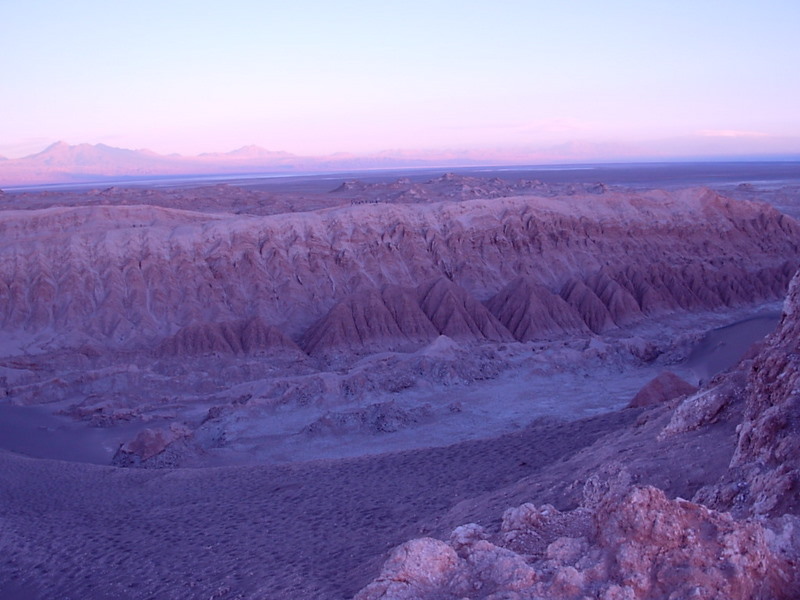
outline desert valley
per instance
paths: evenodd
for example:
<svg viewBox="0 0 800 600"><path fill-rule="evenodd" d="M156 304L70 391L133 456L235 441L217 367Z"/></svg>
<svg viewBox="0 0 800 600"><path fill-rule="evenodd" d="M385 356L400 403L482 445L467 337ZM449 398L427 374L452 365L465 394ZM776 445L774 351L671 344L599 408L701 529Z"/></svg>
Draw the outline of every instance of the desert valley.
<svg viewBox="0 0 800 600"><path fill-rule="evenodd" d="M800 357L800 172L794 163L762 166L679 165L615 170L406 172L231 180L208 185L140 184L5 189L0 200L0 599L294 598L299 599L525 599L796 598L800 593Z"/></svg>

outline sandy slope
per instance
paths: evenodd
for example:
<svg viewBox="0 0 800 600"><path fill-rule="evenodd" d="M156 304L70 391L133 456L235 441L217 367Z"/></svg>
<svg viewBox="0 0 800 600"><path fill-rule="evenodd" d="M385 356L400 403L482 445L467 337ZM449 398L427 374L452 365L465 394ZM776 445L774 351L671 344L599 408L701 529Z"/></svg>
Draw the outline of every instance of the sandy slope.
<svg viewBox="0 0 800 600"><path fill-rule="evenodd" d="M131 598L240 597L332 599L348 597L367 582L383 553L443 514L462 499L512 483L577 450L632 420L635 412L597 417L587 422L534 425L525 431L498 439L470 442L443 448L329 462L315 462L287 466L137 472L72 463L28 459L0 453L2 524L0 575L0 598L16 598L21 589L36 598Z"/></svg>

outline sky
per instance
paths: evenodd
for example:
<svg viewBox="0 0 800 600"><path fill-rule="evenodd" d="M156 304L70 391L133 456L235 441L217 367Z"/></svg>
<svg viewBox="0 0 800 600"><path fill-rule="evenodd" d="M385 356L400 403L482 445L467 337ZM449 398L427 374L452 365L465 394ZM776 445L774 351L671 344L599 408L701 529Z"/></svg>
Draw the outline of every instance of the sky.
<svg viewBox="0 0 800 600"><path fill-rule="evenodd" d="M59 140L190 155L231 150L248 144L305 155L413 150L531 151L555 154L703 155L800 153L799 0L571 0L406 0L402 2L281 0L0 0L0 155L13 158L36 152Z"/></svg>

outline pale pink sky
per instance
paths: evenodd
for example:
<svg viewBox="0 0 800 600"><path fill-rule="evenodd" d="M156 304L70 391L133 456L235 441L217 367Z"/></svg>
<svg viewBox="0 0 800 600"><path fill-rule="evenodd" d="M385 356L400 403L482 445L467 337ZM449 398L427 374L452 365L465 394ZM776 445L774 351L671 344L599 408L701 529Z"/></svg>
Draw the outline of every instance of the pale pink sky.
<svg viewBox="0 0 800 600"><path fill-rule="evenodd" d="M558 3L530 0L379 3L366 1L318 2L143 0L131 2L28 0L7 5L0 20L0 114L0 154L12 158L37 151L57 140L191 154L232 149L249 144L301 154L365 153L391 149L563 149L687 155L730 153L800 153L800 79L795 72L800 59L796 28L800 20L800 3L795 0L635 2L616 0Z"/></svg>

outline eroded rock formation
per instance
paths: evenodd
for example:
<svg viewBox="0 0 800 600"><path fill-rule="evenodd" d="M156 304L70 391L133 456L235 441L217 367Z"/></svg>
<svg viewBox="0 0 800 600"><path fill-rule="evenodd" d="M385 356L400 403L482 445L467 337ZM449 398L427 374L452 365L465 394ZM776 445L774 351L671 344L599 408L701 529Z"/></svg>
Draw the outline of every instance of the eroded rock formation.
<svg viewBox="0 0 800 600"><path fill-rule="evenodd" d="M151 206L81 206L5 211L0 219L0 234L15 243L0 247L0 328L35 340L47 335L48 343L65 346L89 342L127 349L154 348L182 328L204 323L226 323L259 318L317 353L327 346L360 344L398 335L425 341L431 333L406 295L382 291L388 286L420 290L419 305L440 334L494 340L511 339L505 323L522 339L553 335L562 330L582 329L575 312L592 332L602 332L658 312L739 305L780 296L800 258L800 225L765 205L733 201L706 189L676 191L581 193L557 197L527 196L420 204L355 205L307 212L263 216L192 212ZM377 329L368 332L358 325L359 314L376 310ZM493 317L479 303L489 300ZM527 282L524 290L514 283L521 277ZM326 324L308 329L322 318Z"/></svg>
<svg viewBox="0 0 800 600"><path fill-rule="evenodd" d="M562 298L545 287L529 279L519 278L512 282L487 302L487 307L512 334L517 341L525 342L533 340L557 338L568 335L585 334L589 332L588 326L581 314Z"/></svg>
<svg viewBox="0 0 800 600"><path fill-rule="evenodd" d="M162 342L155 352L161 356L188 356L214 353L233 354L247 354L261 352L302 352L299 347L279 330L257 317L250 320L218 323L198 323L185 326Z"/></svg>
<svg viewBox="0 0 800 600"><path fill-rule="evenodd" d="M454 339L480 339L496 342L509 341L513 339L509 332L503 326L484 306L468 294L464 289L445 278L438 278L430 284L419 287L420 306L440 333Z"/></svg>
<svg viewBox="0 0 800 600"><path fill-rule="evenodd" d="M371 350L390 349L406 350L418 347L434 339L439 333L434 325L420 307L414 291L388 284L382 290L370 289L347 297L338 302L321 320L311 326L304 336L303 346L310 355L338 352L349 353L359 353Z"/></svg>

